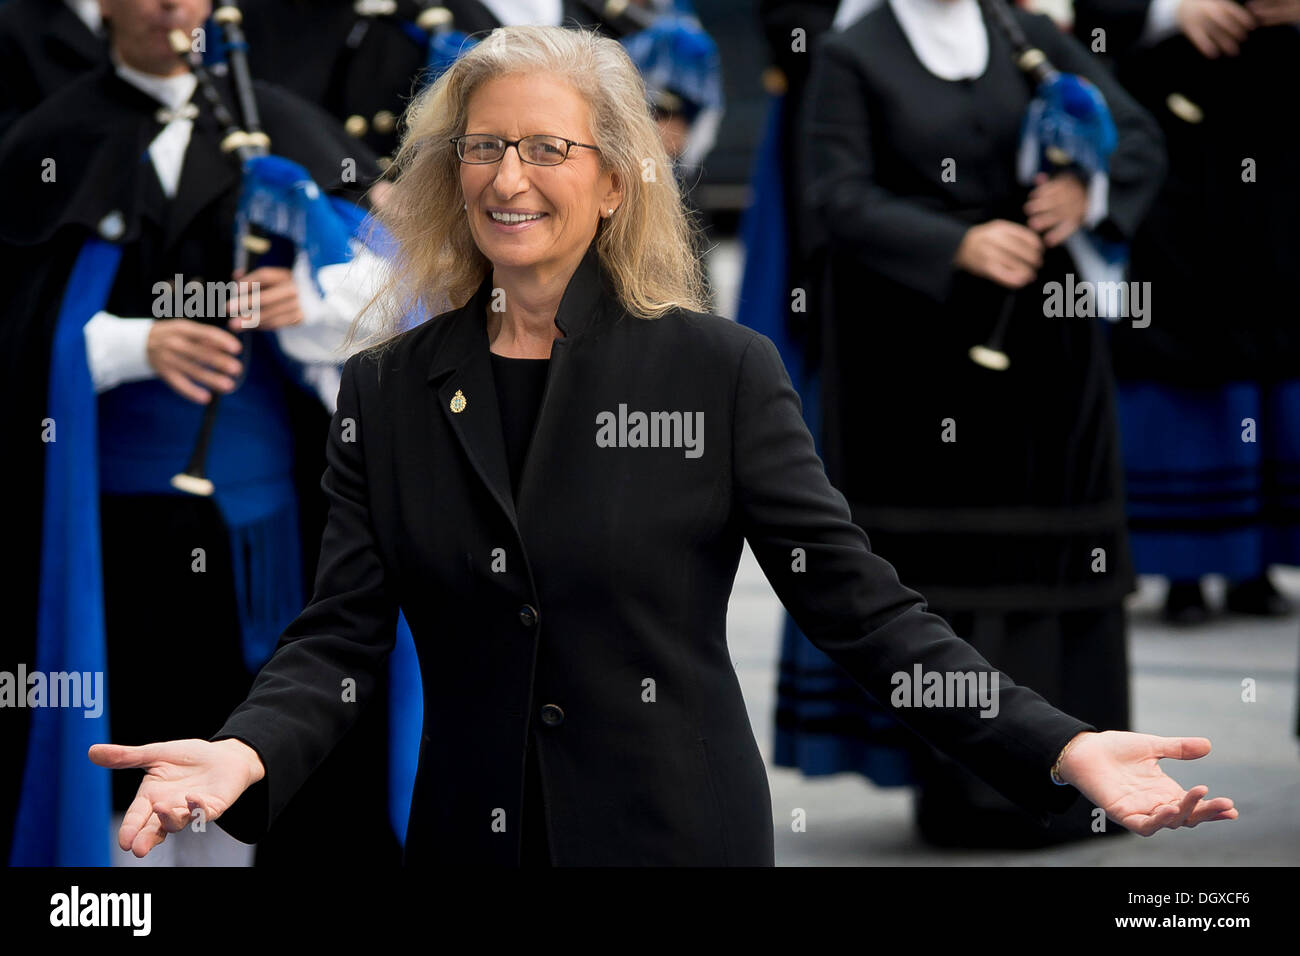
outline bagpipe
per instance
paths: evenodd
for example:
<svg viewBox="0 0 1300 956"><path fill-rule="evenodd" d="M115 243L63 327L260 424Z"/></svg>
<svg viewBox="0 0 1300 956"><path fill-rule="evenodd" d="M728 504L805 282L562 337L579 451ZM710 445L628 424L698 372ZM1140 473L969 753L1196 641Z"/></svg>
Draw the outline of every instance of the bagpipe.
<svg viewBox="0 0 1300 956"><path fill-rule="evenodd" d="M1071 171L1087 182L1106 173L1118 140L1116 128L1105 100L1097 87L1084 77L1058 70L1042 50L1032 45L1005 0L979 0L990 17L1010 43L1015 62L1035 88L1023 121L1017 165L1018 180L1029 186L1040 172L1052 176ZM985 368L1002 372L1011 365L1003 344L1016 296L1014 292L1007 294L997 321L986 341L969 349L970 359ZM1111 264L1123 261L1127 248L1092 235L1088 237L1102 259Z"/></svg>
<svg viewBox="0 0 1300 956"><path fill-rule="evenodd" d="M270 263L286 245L305 256L319 291L321 268L350 261L360 242L383 258L392 242L377 222L346 200L329 198L302 165L270 152L271 142L261 128L238 7L229 2L215 11L212 20L220 26L223 51L243 122L242 127L226 104L209 68L183 32L173 38L173 48L192 71L222 130L221 150L239 160L241 175L234 231L234 260L237 269L247 270ZM422 689L414 643L404 616L399 613L395 645L389 659L389 739L387 764L390 823L400 842L404 840L417 762L422 721ZM213 484L206 474L207 455L220 398L215 394L205 409L192 455L184 470L170 480L179 491L206 496L215 494Z"/></svg>
<svg viewBox="0 0 1300 956"><path fill-rule="evenodd" d="M415 24L427 38L426 70L422 78L422 86L432 83L447 70L458 57L477 44L478 40L454 27L454 15L450 10L437 4L435 0L423 0L420 11L416 18Z"/></svg>
<svg viewBox="0 0 1300 956"><path fill-rule="evenodd" d="M656 118L682 117L690 131L680 162L693 167L701 163L713 144L724 106L720 59L716 44L703 27L686 0L670 0L653 9L628 0L579 0L582 6L616 36L641 74Z"/></svg>
<svg viewBox="0 0 1300 956"><path fill-rule="evenodd" d="M362 23L371 18L383 18L392 22L418 46L425 48L426 66L421 76L419 85L421 89L433 82L461 55L477 43L477 39L454 27L454 14L447 8L439 5L438 0L416 0L413 16L394 0L357 0L353 8Z"/></svg>
<svg viewBox="0 0 1300 956"><path fill-rule="evenodd" d="M221 148L223 152L237 155L242 165L269 153L270 139L261 129L246 58L246 48L240 27L241 17L236 7L222 7L215 11L212 18L225 29L231 72L244 118L242 128L229 109L200 53L193 49L190 37L183 30L173 30L168 37L172 48L195 76L198 86L222 129ZM172 477L171 484L178 490L196 495L211 496L214 490L212 482L205 476L207 456L213 427L220 402L220 393L215 393L205 407L194 449L184 469ZM270 243L266 237L254 233L246 227L237 229L234 260L237 269L248 269L254 257L269 251ZM243 378L242 370L235 387Z"/></svg>
<svg viewBox="0 0 1300 956"><path fill-rule="evenodd" d="M224 54L243 123L235 118L203 57L183 30L172 31L170 39L173 49L193 74L222 131L221 151L237 158L241 168L241 183L235 223L234 264L241 276L266 263L273 237L281 237L306 253L314 274L323 266L349 260L351 227L346 216L332 205L302 166L270 152L271 141L261 127L238 6L230 3L216 9L211 19L221 28ZM208 452L221 398L219 392L206 404L192 452L183 470L172 477L171 485L179 491L201 496L212 496L215 487L206 475ZM235 380L238 388L247 369ZM244 339L243 329L236 336Z"/></svg>
<svg viewBox="0 0 1300 956"><path fill-rule="evenodd" d="M645 81L651 105L658 117L681 116L692 130L682 159L688 166L699 163L712 145L723 107L720 59L716 45L684 0L675 0L656 9L627 0L579 0L583 8L623 45ZM433 0L422 0L418 15L403 26L412 37L422 37L427 46L427 65L420 85L430 85L479 40L455 27L453 13ZM387 0L361 0L369 4L383 4L383 13L396 13L396 5Z"/></svg>

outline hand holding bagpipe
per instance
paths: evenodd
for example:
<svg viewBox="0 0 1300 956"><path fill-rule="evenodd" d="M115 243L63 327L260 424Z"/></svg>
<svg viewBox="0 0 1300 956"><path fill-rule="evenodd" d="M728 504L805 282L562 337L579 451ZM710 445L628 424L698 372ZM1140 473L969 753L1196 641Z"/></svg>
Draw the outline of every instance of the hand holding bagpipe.
<svg viewBox="0 0 1300 956"><path fill-rule="evenodd" d="M307 168L289 159L269 153L270 140L262 131L246 57L247 45L240 26L239 9L227 3L212 15L223 28L230 71L245 125L241 128L223 101L221 93L183 32L173 36L173 47L189 66L223 131L220 149L239 158L241 178L235 225L234 275L239 281L238 298L246 300L244 289L254 281L252 323L241 312L231 323L231 329L241 336L250 328L274 329L297 323L302 318L297 286L291 269L272 265L269 256L260 263L256 259L272 251L271 235L293 246L294 261L303 252L319 288L319 269L350 260L355 209L341 212L316 184ZM184 470L171 478L173 487L192 494L211 495L214 489L206 474L207 455L220 397L216 395L206 405L193 452Z"/></svg>
<svg viewBox="0 0 1300 956"><path fill-rule="evenodd" d="M1039 173L1035 179L1035 185L1024 206L1028 228L1042 236L1045 247L1052 248L1060 245L1082 226L1087 214L1089 202L1087 188L1082 179L1073 173L1066 172L1050 176L1046 173Z"/></svg>
<svg viewBox="0 0 1300 956"><path fill-rule="evenodd" d="M1005 296L997 321L986 342L969 349L971 361L991 370L1004 371L1011 365L1003 343L1018 291L1032 281L1041 267L1044 249L1060 245L1082 226L1089 206L1086 185L1097 172L1105 172L1117 141L1117 132L1106 103L1095 86L1083 77L1058 71L1042 50L1032 45L1005 0L979 0L991 18L1010 43L1014 60L1035 89L1025 117L1018 160L1018 174L1022 183L1034 183L1024 206L1026 224L997 220L970 228L956 256L956 265L1012 290Z"/></svg>

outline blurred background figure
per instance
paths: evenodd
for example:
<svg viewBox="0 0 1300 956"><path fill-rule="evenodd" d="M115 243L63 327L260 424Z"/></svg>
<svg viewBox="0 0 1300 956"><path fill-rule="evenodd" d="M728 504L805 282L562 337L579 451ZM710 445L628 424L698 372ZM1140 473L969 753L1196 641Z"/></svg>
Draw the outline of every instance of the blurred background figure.
<svg viewBox="0 0 1300 956"><path fill-rule="evenodd" d="M107 61L108 51L98 0L8 0L0 5L0 136L19 117L79 75Z"/></svg>
<svg viewBox="0 0 1300 956"><path fill-rule="evenodd" d="M27 112L0 142L0 170L15 189L0 221L6 310L0 333L6 408L35 429L12 450L5 499L23 503L12 525L15 547L27 556L8 602L15 636L5 648L30 670L96 672L107 679L98 719L51 707L4 722L6 753L12 755L2 794L14 864L104 865L135 860L109 843L117 828L100 815L125 813L139 781L85 766L78 752L90 740L145 741L162 713L176 736L204 737L217 730L310 592L324 519L323 446L337 388L338 345L365 299L341 281L363 253L349 238L362 216L356 203L379 172L372 155L318 108L272 85L233 83L234 69L213 77L197 58L175 52L169 34L216 40L208 0L104 0L102 7L113 55ZM259 847L258 860L397 862L398 843L386 819L384 790L358 783L385 775L386 714L373 708L360 717L343 751L322 765L281 826ZM268 134L289 194L258 193L259 209L306 221L302 236L251 235L257 249L237 243L239 217L250 213L250 133ZM252 854L216 829L184 834L179 862L239 864ZM212 408L206 493L176 486ZM343 850L324 834L342 792L365 830ZM253 306L257 325L236 337ZM250 255L236 276L237 249ZM243 137L239 153L222 147Z"/></svg>
<svg viewBox="0 0 1300 956"><path fill-rule="evenodd" d="M397 147L399 120L426 63L427 32L415 23L422 6L412 0L382 2L346 0L240 0L249 48L250 68L259 79L280 85L325 110L381 158L389 158Z"/></svg>
<svg viewBox="0 0 1300 956"><path fill-rule="evenodd" d="M1200 578L1213 573L1227 578L1226 611L1255 616L1285 616L1292 606L1268 578L1270 565L1300 565L1300 334L1292 285L1300 253L1300 126L1290 116L1289 100L1300 55L1300 1L1285 0L1077 0L1075 34L1117 71L1118 79L1161 123L1169 155L1169 175L1132 246L1132 277L1151 284L1155 306L1149 328L1117 326L1113 340L1136 570L1170 579L1163 614L1173 624L1203 623L1210 614Z"/></svg>
<svg viewBox="0 0 1300 956"><path fill-rule="evenodd" d="M1131 236L1157 190L1163 166L1158 128L1112 78L1047 18L1015 12L1014 23L1061 70L1087 77L1103 94L1119 136L1104 176L1074 166L1027 182L1018 175L1021 129L1036 87L1016 64L1008 33L974 0L870 0L838 8L834 32L816 46L804 110L804 199L820 229L828 279L823 303L823 438L827 467L873 544L952 626L998 667L1101 728L1128 729L1129 705L1124 598L1132 589L1110 371L1101 323L1091 318L1045 318L1046 284L1081 271L1066 245L1084 227L1115 242ZM1091 834L1090 807L1079 805L1045 829L961 768L925 747L917 747L916 822L925 839L941 845L1029 846ZM813 690L824 703L823 722L870 705L846 678L836 687L821 673ZM998 325L1011 365L999 372L972 362L970 348L990 339ZM787 679L777 708L799 709L803 686ZM854 750L842 770L861 767Z"/></svg>
<svg viewBox="0 0 1300 956"><path fill-rule="evenodd" d="M754 161L751 202L739 226L745 259L737 305L737 320L767 335L778 347L801 400L805 419L821 450L821 316L828 298L821 286L826 276L819 225L800 189L801 163L808 142L803 133L804 100L813 59L809 52L831 27L838 3L824 0L763 0L758 7L770 65L761 76L768 106L763 134ZM783 610L772 760L775 766L796 768L811 777L853 770L886 787L914 783L909 760L910 733L863 695L838 666L807 639Z"/></svg>

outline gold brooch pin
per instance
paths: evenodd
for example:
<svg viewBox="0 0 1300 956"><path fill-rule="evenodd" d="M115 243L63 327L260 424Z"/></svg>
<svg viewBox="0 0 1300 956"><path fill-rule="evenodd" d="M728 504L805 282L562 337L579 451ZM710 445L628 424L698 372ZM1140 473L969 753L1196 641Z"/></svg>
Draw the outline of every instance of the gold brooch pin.
<svg viewBox="0 0 1300 956"><path fill-rule="evenodd" d="M467 407L467 401L462 391L458 389L450 401L449 406L453 413L460 413Z"/></svg>

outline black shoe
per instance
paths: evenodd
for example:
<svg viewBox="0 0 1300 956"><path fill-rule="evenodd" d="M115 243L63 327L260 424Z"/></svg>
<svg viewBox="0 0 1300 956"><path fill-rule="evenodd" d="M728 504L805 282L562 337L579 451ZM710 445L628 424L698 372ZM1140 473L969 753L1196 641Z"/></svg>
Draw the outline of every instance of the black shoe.
<svg viewBox="0 0 1300 956"><path fill-rule="evenodd" d="M1176 625L1187 627L1202 624L1210 617L1199 580L1185 580L1183 581L1171 581L1162 615L1166 622Z"/></svg>
<svg viewBox="0 0 1300 956"><path fill-rule="evenodd" d="M1226 591L1225 610L1240 614L1267 617L1285 617L1292 613L1292 605L1285 596L1278 592L1266 574L1248 580L1231 584Z"/></svg>

